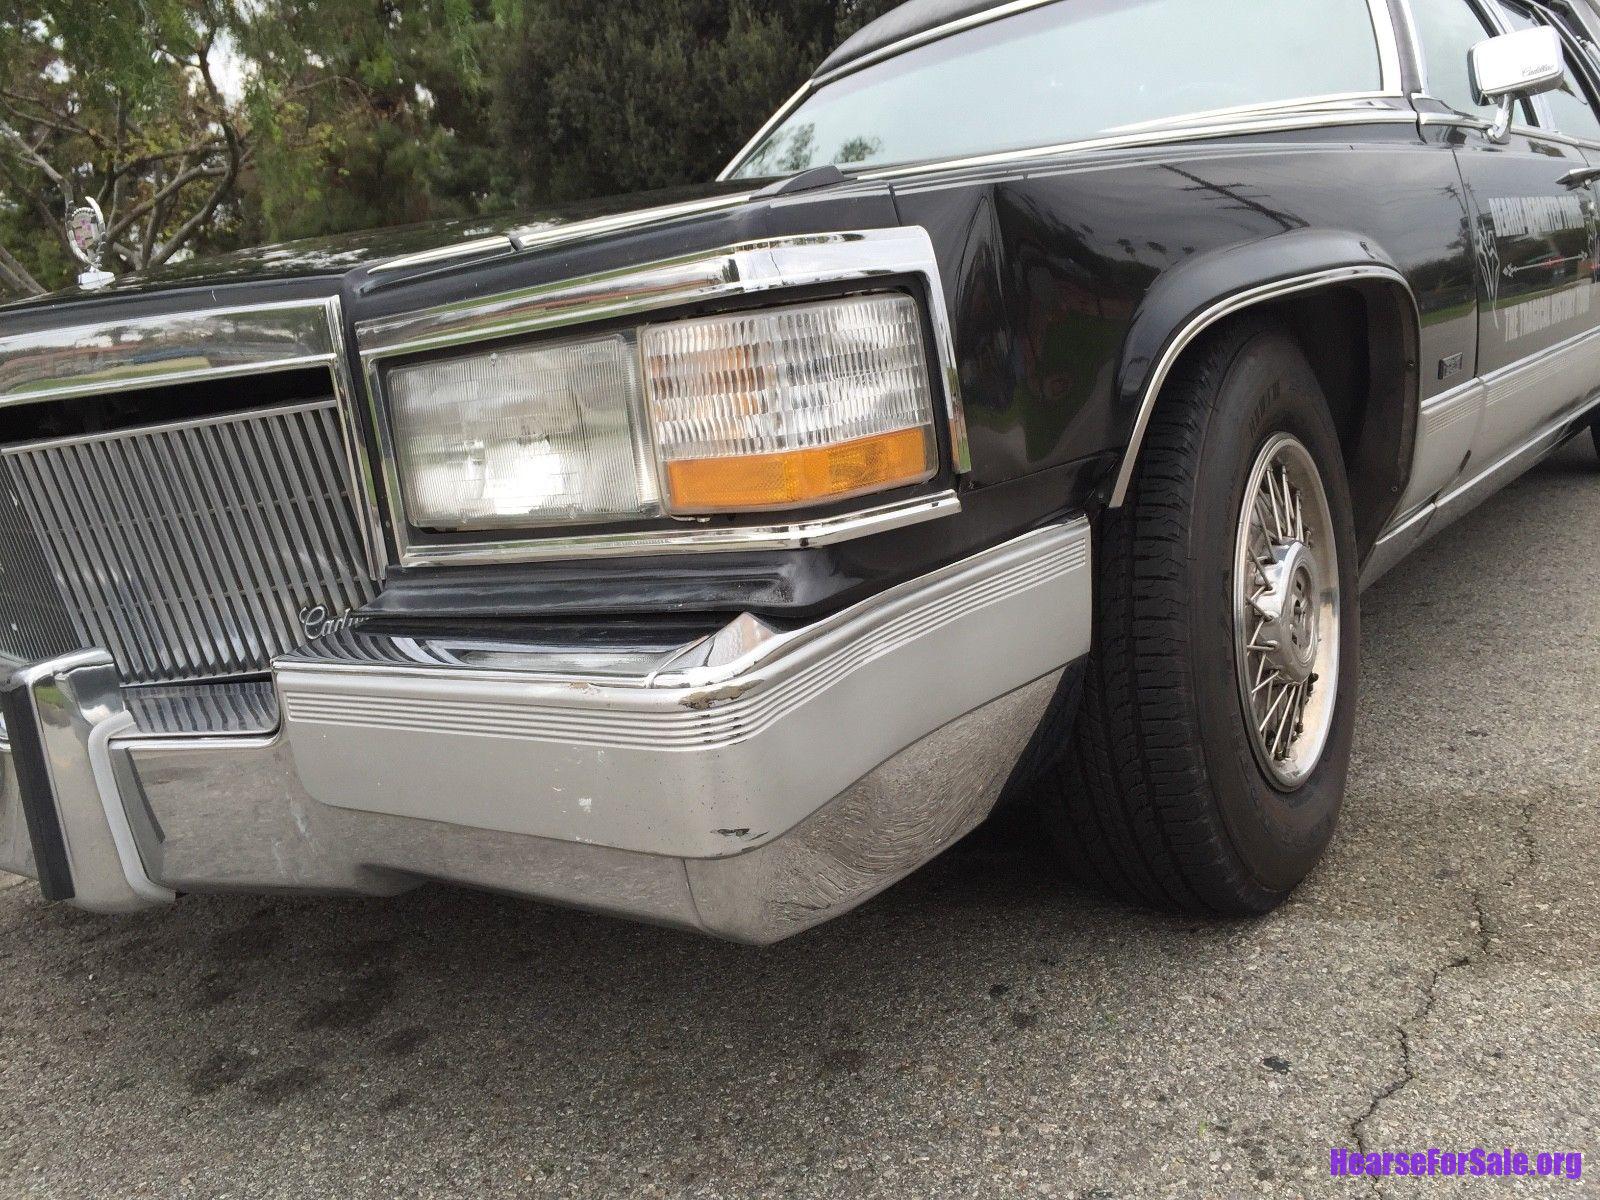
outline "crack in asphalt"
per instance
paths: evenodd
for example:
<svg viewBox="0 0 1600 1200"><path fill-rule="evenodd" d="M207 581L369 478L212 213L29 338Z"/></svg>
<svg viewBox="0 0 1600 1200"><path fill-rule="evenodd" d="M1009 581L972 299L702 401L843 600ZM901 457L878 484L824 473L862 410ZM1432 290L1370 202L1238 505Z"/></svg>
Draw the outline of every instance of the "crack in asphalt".
<svg viewBox="0 0 1600 1200"><path fill-rule="evenodd" d="M1483 887L1474 885L1462 888L1473 910L1474 937L1472 949L1431 970L1427 981L1421 990L1421 1003L1412 1015L1395 1026L1399 1055L1398 1074L1372 1093L1365 1109L1349 1121L1348 1132L1350 1139L1364 1157L1370 1152L1366 1136L1367 1127L1382 1106L1417 1079L1412 1060L1412 1036L1430 1017L1438 1001L1441 982L1448 974L1477 965L1490 955L1498 932L1489 916ZM1536 841L1532 830L1537 801L1531 799L1520 805L1520 819L1512 835L1522 853L1523 862L1513 863L1499 883L1510 889L1523 872L1536 864ZM1366 1179L1371 1194L1381 1198L1384 1194L1377 1177Z"/></svg>

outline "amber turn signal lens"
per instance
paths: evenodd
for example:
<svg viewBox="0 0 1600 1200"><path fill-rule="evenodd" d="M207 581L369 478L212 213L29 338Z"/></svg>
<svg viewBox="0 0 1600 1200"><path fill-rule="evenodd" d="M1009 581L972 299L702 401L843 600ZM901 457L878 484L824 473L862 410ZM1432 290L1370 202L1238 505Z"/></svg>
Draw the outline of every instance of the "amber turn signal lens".
<svg viewBox="0 0 1600 1200"><path fill-rule="evenodd" d="M925 481L935 473L935 451L930 430L915 428L822 447L762 455L683 461L667 465L667 480L671 509L681 513L702 514L733 510L768 510L848 498Z"/></svg>
<svg viewBox="0 0 1600 1200"><path fill-rule="evenodd" d="M909 295L887 293L693 319L644 328L639 339L645 394L667 511L681 516L804 508L918 483L936 474L937 452L931 382L919 308Z"/></svg>

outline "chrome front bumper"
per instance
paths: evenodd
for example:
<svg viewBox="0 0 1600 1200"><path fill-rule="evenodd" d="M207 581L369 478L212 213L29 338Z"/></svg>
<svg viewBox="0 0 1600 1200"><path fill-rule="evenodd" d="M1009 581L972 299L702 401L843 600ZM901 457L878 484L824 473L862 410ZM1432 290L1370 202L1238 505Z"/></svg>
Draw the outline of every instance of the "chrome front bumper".
<svg viewBox="0 0 1600 1200"><path fill-rule="evenodd" d="M274 891L392 894L438 879L703 931L739 941L772 943L846 911L923 864L976 826L993 807L1056 692L1063 670L1089 651L1090 533L1082 521L1039 531L885 593L807 628L780 632L747 615L686 646L505 646L342 635L312 645L274 664L281 725L263 736L175 737L140 728L126 709L109 655L96 651L13 671L3 696L9 739L0 743L0 868L39 879L47 895L105 913L138 910L189 892Z"/></svg>

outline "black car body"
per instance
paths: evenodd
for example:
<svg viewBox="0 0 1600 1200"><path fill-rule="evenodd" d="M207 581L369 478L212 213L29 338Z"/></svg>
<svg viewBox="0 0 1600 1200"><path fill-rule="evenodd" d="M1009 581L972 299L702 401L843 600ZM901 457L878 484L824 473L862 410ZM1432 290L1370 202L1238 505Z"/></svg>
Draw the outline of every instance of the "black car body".
<svg viewBox="0 0 1600 1200"><path fill-rule="evenodd" d="M451 880L765 943L850 909L973 829L1007 791L1041 786L1066 853L1128 895L1208 911L1260 911L1284 897L1326 846L1344 782L1357 589L1589 422L1600 378L1594 310L1600 136L1591 8L1574 0L1328 0L984 3L914 0L851 39L714 185L515 221L259 250L0 311L0 651L8 672L0 779L0 865L38 878L50 897L117 912L220 889L393 893L427 880ZM430 458L401 444L394 395L455 379L476 398L507 362L541 381L571 354L600 355L642 395L674 396L666 354L783 306L808 330L848 320L898 323L897 372L916 357L927 470L863 466L828 429L786 476L896 480L731 513L659 501L666 460L602 519L418 521L422 464L459 492L543 435L462 451L422 393ZM1297 637L1274 597L1246 596L1233 616L1144 588L1168 570L1230 602L1231 537L1253 456L1205 423L1249 403L1231 380L1253 356L1279 364L1257 408L1291 391L1322 403L1292 502L1327 490L1324 566L1303 568L1332 623L1303 631L1341 670L1250 658L1266 627ZM1567 81L1510 97L1503 131L1466 61L1472 44L1533 27L1558 31ZM803 369L750 342L695 375L741 429L798 430L794 411L750 417L751 395L801 394ZM1252 683L1286 672L1288 725L1249 742ZM839 368L814 391L845 411L873 386ZM1198 412L1190 475L1151 464L1185 462L1175 396ZM1327 724L1303 770L1284 767L1322 708ZM626 402L637 445L666 421ZM1170 517L1173 559L1149 557ZM1317 541L1302 527L1284 563Z"/></svg>

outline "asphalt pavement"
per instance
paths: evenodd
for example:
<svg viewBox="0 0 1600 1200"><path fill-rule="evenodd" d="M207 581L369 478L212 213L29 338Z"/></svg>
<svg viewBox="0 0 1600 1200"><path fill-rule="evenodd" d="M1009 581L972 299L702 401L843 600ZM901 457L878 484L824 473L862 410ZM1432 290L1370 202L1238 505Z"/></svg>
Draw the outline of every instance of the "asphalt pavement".
<svg viewBox="0 0 1600 1200"><path fill-rule="evenodd" d="M56 1197L720 1196L1003 1196L1120 1197L1581 1195L1600 1188L1600 470L1588 442L1572 445L1398 569L1364 598L1365 673L1356 764L1341 835L1326 863L1287 909L1259 923L1205 923L1135 912L1061 885L1030 825L993 829L844 920L765 952L438 887L392 901L202 898L138 919L105 919L42 904L34 885L8 880L0 894L0 1195ZM1584 1181L1330 1181L1330 1146L1402 1151L1483 1146L1586 1153Z"/></svg>

